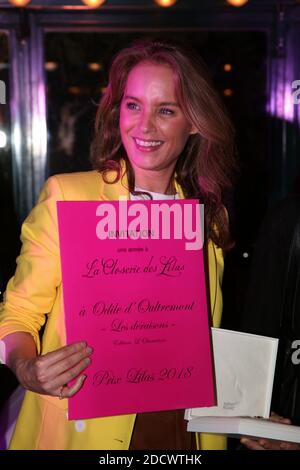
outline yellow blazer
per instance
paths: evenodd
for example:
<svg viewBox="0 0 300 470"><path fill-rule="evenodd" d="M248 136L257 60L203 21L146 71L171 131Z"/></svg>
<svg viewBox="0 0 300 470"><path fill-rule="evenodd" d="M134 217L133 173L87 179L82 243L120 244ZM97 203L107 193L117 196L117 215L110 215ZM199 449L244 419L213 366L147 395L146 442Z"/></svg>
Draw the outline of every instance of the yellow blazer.
<svg viewBox="0 0 300 470"><path fill-rule="evenodd" d="M56 201L61 200L116 200L121 194L129 198L126 175L117 184L106 184L98 171L58 175L48 179L41 192L38 202L23 224L21 238L23 243L20 255L17 259L17 268L14 277L9 281L4 301L0 308L0 340L7 335L18 331L29 332L36 342L38 354L44 354L64 346L66 342L59 247ZM10 446L11 449L65 449L126 450L129 446L136 415L127 415L85 420L81 422L67 421L68 401L27 391L20 412ZM213 324L219 327L222 308L221 281L223 270L223 260L222 251L209 242L209 274ZM225 449L225 437L201 435L201 448ZM40 344L39 331L46 321L46 327ZM176 187L182 197L181 188Z"/></svg>

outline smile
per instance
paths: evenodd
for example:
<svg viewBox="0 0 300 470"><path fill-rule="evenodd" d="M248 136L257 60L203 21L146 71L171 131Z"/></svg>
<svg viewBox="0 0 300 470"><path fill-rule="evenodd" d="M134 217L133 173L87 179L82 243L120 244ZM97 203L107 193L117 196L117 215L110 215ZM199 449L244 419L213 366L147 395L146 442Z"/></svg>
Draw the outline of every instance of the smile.
<svg viewBox="0 0 300 470"><path fill-rule="evenodd" d="M164 143L163 141L155 140L144 140L136 138L133 138L134 141L136 145L139 149L150 151L155 150L159 147Z"/></svg>

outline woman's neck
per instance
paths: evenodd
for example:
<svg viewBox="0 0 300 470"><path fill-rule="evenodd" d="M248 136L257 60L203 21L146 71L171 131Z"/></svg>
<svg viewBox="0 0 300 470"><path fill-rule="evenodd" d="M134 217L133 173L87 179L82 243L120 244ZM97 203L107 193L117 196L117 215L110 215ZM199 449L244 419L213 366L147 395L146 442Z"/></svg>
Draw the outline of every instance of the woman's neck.
<svg viewBox="0 0 300 470"><path fill-rule="evenodd" d="M135 186L137 187L151 192L170 195L176 193L174 186L172 177L172 173L170 171L166 172L160 172L152 171L152 172L148 170L144 172L142 171L135 171Z"/></svg>

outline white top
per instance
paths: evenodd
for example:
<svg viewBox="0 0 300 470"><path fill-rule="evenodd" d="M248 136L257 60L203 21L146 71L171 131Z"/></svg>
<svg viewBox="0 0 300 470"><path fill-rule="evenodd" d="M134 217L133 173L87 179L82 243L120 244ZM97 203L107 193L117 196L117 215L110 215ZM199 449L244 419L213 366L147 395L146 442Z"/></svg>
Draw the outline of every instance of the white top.
<svg viewBox="0 0 300 470"><path fill-rule="evenodd" d="M146 190L141 188L135 187L135 191L145 191L151 195L154 201L155 200L173 200L180 199L179 195L178 193L169 195L167 194L154 192ZM130 200L149 200L149 198L146 194L134 195L131 192L130 196Z"/></svg>

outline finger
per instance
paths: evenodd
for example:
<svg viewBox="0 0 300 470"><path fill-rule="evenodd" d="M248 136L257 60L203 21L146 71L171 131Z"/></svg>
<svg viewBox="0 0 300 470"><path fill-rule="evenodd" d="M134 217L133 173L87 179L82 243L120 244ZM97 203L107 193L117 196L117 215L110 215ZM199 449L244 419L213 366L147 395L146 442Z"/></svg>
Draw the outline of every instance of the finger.
<svg viewBox="0 0 300 470"><path fill-rule="evenodd" d="M259 439L258 443L266 450L296 450L296 448L297 444L277 440L269 439Z"/></svg>
<svg viewBox="0 0 300 470"><path fill-rule="evenodd" d="M82 387L87 376L85 375L81 375L73 386L69 388L69 387L64 388L63 393L63 398L69 398L76 394Z"/></svg>
<svg viewBox="0 0 300 470"><path fill-rule="evenodd" d="M280 442L280 449L283 450L300 450L300 445L295 443L287 442Z"/></svg>
<svg viewBox="0 0 300 470"><path fill-rule="evenodd" d="M92 353L92 348L88 347L70 355L66 357L60 361L54 364L50 365L47 369L45 376L48 381L51 381L52 378L56 378L58 376L71 369L78 364Z"/></svg>
<svg viewBox="0 0 300 470"><path fill-rule="evenodd" d="M291 422L291 420L287 418L279 417L270 417L270 421L279 423L284 424L290 424Z"/></svg>
<svg viewBox="0 0 300 470"><path fill-rule="evenodd" d="M243 438L239 441L250 450L265 450L265 448L263 446L259 445L258 441L254 439L247 438Z"/></svg>
<svg viewBox="0 0 300 470"><path fill-rule="evenodd" d="M55 390L59 388L62 384L66 384L79 376L83 370L84 370L90 365L91 361L92 360L88 357L79 362L76 366L71 369L70 369L59 376L53 381L52 382L52 386Z"/></svg>
<svg viewBox="0 0 300 470"><path fill-rule="evenodd" d="M86 348L87 346L86 342L77 342L70 345L68 345L46 354L40 357L40 360L48 367L53 364L79 351Z"/></svg>
<svg viewBox="0 0 300 470"><path fill-rule="evenodd" d="M287 418L285 418L276 414L277 413L272 412L270 418L271 421L275 422L279 422L285 424L290 424L291 422L291 420Z"/></svg>
<svg viewBox="0 0 300 470"><path fill-rule="evenodd" d="M281 441L269 439L259 439L258 442L265 450L280 450L281 448L280 443L281 445Z"/></svg>

